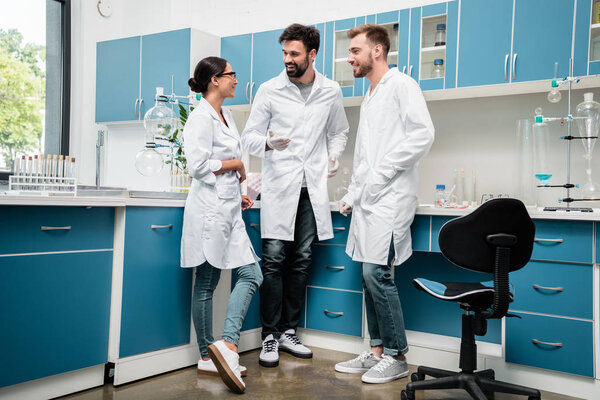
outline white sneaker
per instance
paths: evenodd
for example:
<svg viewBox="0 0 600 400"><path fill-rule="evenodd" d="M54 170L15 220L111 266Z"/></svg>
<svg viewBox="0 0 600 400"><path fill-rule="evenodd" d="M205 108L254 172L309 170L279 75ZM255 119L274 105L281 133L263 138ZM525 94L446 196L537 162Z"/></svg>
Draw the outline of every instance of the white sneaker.
<svg viewBox="0 0 600 400"><path fill-rule="evenodd" d="M273 335L269 334L262 342L262 348L261 352L259 356L259 365L266 367L274 367L278 366L279 360L279 354L278 352L279 344L278 340L274 339Z"/></svg>
<svg viewBox="0 0 600 400"><path fill-rule="evenodd" d="M279 340L279 349L292 355L299 358L312 358L313 354L311 350L304 346L296 334L294 329L287 329L281 336Z"/></svg>
<svg viewBox="0 0 600 400"><path fill-rule="evenodd" d="M367 371L381 361L381 358L376 357L371 351L365 351L355 358L344 362L337 363L335 366L335 371L346 373L362 373Z"/></svg>
<svg viewBox="0 0 600 400"><path fill-rule="evenodd" d="M219 376L219 373L213 361L209 359L207 360L199 359L197 369L197 373L200 374ZM239 365L241 377L245 377L247 374L247 367Z"/></svg>
<svg viewBox="0 0 600 400"><path fill-rule="evenodd" d="M221 339L208 346L207 350L211 359L216 367L224 383L233 391L237 393L243 393L245 390L245 384L241 377L239 365L239 354L229 349Z"/></svg>
<svg viewBox="0 0 600 400"><path fill-rule="evenodd" d="M382 355L382 360L363 374L361 380L366 383L385 383L405 377L409 374L408 365L406 361L407 360L401 361L388 355Z"/></svg>

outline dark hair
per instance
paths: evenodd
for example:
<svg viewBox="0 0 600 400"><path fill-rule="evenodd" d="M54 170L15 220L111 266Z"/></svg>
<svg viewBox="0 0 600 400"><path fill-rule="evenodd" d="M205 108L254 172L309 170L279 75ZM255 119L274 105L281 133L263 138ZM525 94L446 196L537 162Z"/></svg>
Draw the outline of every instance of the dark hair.
<svg viewBox="0 0 600 400"><path fill-rule="evenodd" d="M280 45L283 41L296 40L302 41L308 53L314 48L318 53L320 42L320 33L315 27L311 26L307 26L299 24L292 24L285 29L279 38Z"/></svg>
<svg viewBox="0 0 600 400"><path fill-rule="evenodd" d="M347 32L347 36L351 39L361 34L365 33L368 41L373 45L380 44L382 45L384 59L386 59L390 48L390 39L387 30L379 25L375 24L365 24L351 29Z"/></svg>
<svg viewBox="0 0 600 400"><path fill-rule="evenodd" d="M201 60L196 66L194 72L193 77L188 80L188 84L193 92L205 94L212 77L218 75L219 75L225 71L227 64L227 60L214 56L210 56Z"/></svg>

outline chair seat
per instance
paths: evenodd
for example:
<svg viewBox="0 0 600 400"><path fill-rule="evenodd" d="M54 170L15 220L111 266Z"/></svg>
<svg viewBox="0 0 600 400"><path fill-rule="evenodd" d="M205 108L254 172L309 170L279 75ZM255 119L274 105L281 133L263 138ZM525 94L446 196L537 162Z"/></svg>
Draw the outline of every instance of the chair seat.
<svg viewBox="0 0 600 400"><path fill-rule="evenodd" d="M441 282L433 281L423 278L413 279L413 285L418 289L438 299L466 304L475 309L488 309L493 302L494 286L494 281L478 282ZM513 301L514 291L511 284L510 293L510 301Z"/></svg>

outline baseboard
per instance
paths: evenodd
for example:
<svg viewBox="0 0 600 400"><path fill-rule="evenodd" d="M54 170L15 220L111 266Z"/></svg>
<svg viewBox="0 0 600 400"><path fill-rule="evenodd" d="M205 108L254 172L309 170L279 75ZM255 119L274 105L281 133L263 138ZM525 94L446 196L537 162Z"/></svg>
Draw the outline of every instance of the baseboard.
<svg viewBox="0 0 600 400"><path fill-rule="evenodd" d="M103 385L104 381L104 364L78 370L22 383L2 388L0 388L0 398L4 400L44 400L61 396Z"/></svg>

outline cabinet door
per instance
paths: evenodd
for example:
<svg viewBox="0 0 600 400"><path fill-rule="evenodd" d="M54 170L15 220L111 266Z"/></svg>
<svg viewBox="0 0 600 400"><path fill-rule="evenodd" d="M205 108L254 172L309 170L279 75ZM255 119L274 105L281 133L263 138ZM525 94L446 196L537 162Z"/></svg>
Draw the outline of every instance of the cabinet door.
<svg viewBox="0 0 600 400"><path fill-rule="evenodd" d="M180 247L183 216L183 208L139 207L127 207L126 215L122 308L120 350L119 356L124 357L189 343L190 337L192 268L180 268Z"/></svg>
<svg viewBox="0 0 600 400"><path fill-rule="evenodd" d="M355 80L353 74L353 69L347 61L350 40L347 36L347 31L355 27L355 18L348 18L350 19L338 20L334 24L333 43L334 50L333 53L333 79L339 83L344 97L353 97Z"/></svg>
<svg viewBox="0 0 600 400"><path fill-rule="evenodd" d="M324 59L325 35L325 23L315 24L315 28L319 31L320 35L320 40L319 49L316 56L314 64L316 70L322 74L324 74Z"/></svg>
<svg viewBox="0 0 600 400"><path fill-rule="evenodd" d="M410 9L405 9L400 11L399 19L398 42L398 67L401 72L408 74L409 68L409 56L410 44L409 40L410 30Z"/></svg>
<svg viewBox="0 0 600 400"><path fill-rule="evenodd" d="M226 58L236 73L238 82L234 99L226 99L223 105L232 105L247 104L250 102L249 93L249 88L251 81L252 45L252 34L239 35L226 37L221 38L221 57Z"/></svg>
<svg viewBox="0 0 600 400"><path fill-rule="evenodd" d="M164 93L168 95L172 92L172 76L174 80L174 90L177 95L187 95L190 90L187 83L190 77L190 28L142 36L141 90L141 119L145 112L154 106L155 100L156 87L163 87Z"/></svg>
<svg viewBox="0 0 600 400"><path fill-rule="evenodd" d="M283 31L282 29L256 33L253 36L252 78L251 89L251 100L253 99L260 85L270 79L275 77L281 73L284 68L282 53L282 44L279 44L278 40Z"/></svg>
<svg viewBox="0 0 600 400"><path fill-rule="evenodd" d="M139 96L140 74L140 36L101 42L97 42L96 67L96 103L95 122L125 121L139 119L136 115L136 103Z"/></svg>
<svg viewBox="0 0 600 400"><path fill-rule="evenodd" d="M409 55L410 63L407 73L418 82L419 78L420 53L421 49L421 7L411 8L410 23L410 46Z"/></svg>
<svg viewBox="0 0 600 400"><path fill-rule="evenodd" d="M0 257L0 301L3 306L1 314L0 345L4 367L0 379L0 387L8 386L23 382L106 363L108 355L110 301L113 252L109 251Z"/></svg>
<svg viewBox="0 0 600 400"><path fill-rule="evenodd" d="M558 77L563 77L569 75L569 60L571 56L571 48L573 37L573 26L574 0L515 0L513 49L512 56L512 81L517 82L547 79L554 77L554 65L557 61L559 65Z"/></svg>
<svg viewBox="0 0 600 400"><path fill-rule="evenodd" d="M589 47L591 22L591 1L579 1L577 2L575 30L574 55L574 76L584 76L588 74Z"/></svg>
<svg viewBox="0 0 600 400"><path fill-rule="evenodd" d="M458 69L458 87L483 85L504 83L509 81L509 68L511 48L511 39L513 4L513 0L462 0L460 6L460 19Z"/></svg>

